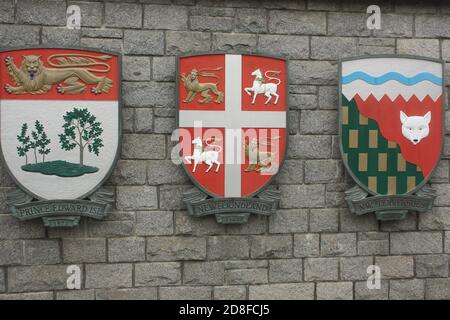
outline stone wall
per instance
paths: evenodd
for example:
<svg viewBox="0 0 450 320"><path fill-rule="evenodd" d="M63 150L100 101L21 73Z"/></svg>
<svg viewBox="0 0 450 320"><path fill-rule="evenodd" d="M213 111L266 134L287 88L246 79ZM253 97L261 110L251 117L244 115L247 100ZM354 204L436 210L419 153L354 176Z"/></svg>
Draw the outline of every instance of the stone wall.
<svg viewBox="0 0 450 320"><path fill-rule="evenodd" d="M372 214L358 218L350 214L343 200L343 191L354 185L344 169L338 149L337 122L337 58L362 54L389 53L414 54L447 60L447 84L450 79L450 6L446 0L435 4L430 1L337 1L175 0L60 1L44 0L0 0L0 46L5 47L48 45L87 46L123 52L124 123L122 156L109 184L116 192L116 208L106 221L83 220L80 227L72 229L45 229L40 221L22 223L8 215L4 194L15 186L1 165L0 174L0 299L105 299L128 298L163 299L262 299L266 298L323 299L329 298L362 299L450 299L449 257L450 253L450 183L449 178L450 138L446 136L442 159L431 181L438 194L433 211L422 215L410 214L406 220L398 222L377 222ZM175 55L181 53L220 50L282 55L289 58L290 91L289 140L288 160L273 186L281 190L281 209L270 218L251 218L248 224L240 226L218 225L213 218L198 219L188 216L181 200L182 192L192 185L185 173L170 162L170 134L175 128ZM81 291L66 290L66 267L73 264L80 265L83 275ZM366 7L376 2L382 9L382 29L373 31L366 29ZM82 11L82 30L66 29L66 6L70 4L78 4ZM380 290L369 290L366 286L366 267L374 263L380 266L383 278ZM450 112L445 118L450 135Z"/></svg>

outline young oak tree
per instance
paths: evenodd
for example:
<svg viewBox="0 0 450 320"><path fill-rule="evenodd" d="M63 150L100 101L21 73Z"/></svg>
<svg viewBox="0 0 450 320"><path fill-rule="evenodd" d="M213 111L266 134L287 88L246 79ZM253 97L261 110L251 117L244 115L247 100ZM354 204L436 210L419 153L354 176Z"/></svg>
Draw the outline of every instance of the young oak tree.
<svg viewBox="0 0 450 320"><path fill-rule="evenodd" d="M27 153L30 149L30 137L31 136L27 135L28 127L27 123L23 123L21 129L21 131L19 135L17 135L17 139L21 145L17 146L17 151L19 156L21 157L25 156L26 164L28 164L28 158Z"/></svg>
<svg viewBox="0 0 450 320"><path fill-rule="evenodd" d="M100 137L103 131L101 127L101 123L96 121L97 120L95 116L89 112L87 108L81 109L75 108L71 111L68 111L63 117L65 122L63 126L64 132L65 133L59 134L60 142L63 150L69 151L73 149L77 146L79 147L79 164L83 166L85 148L88 147L88 151L99 156L100 148L104 146L101 138Z"/></svg>
<svg viewBox="0 0 450 320"><path fill-rule="evenodd" d="M50 154L50 149L46 147L49 145L51 141L48 137L44 130L44 125L42 124L37 120L35 122L35 127L36 131L32 130L31 135L33 139L30 143L30 148L32 148L34 152L35 162L36 164L37 162L37 152L42 155L42 162L45 162L45 155Z"/></svg>

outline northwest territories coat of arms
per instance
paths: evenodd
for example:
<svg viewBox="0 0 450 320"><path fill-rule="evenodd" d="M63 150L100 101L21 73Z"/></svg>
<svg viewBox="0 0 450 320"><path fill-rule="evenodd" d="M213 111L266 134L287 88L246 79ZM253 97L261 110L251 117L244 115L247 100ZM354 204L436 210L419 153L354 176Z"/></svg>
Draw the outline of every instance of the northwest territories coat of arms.
<svg viewBox="0 0 450 320"><path fill-rule="evenodd" d="M240 54L206 54L179 57L177 66L178 78L178 112L180 151L182 165L196 186L184 194L184 201L190 214L197 216L214 215L219 223L246 223L250 214L270 215L277 209L279 201L279 191L264 188L277 173L284 158L286 147L286 118L287 112L286 80L286 61L279 58Z"/></svg>
<svg viewBox="0 0 450 320"><path fill-rule="evenodd" d="M4 165L19 188L7 193L7 202L13 215L21 220L42 218L46 226L77 226L81 216L99 219L105 216L113 199L113 193L100 187L108 177L118 158L120 139L120 58L117 54L86 50L42 48L0 51L0 107L1 151Z"/></svg>
<svg viewBox="0 0 450 320"><path fill-rule="evenodd" d="M359 215L375 211L378 220L395 220L404 218L408 211L424 212L431 209L435 198L435 191L426 184L439 161L443 142L443 90L444 86L443 73L443 61L411 56L372 56L369 57L346 59L340 63L340 143L344 164L357 185L346 192L346 200L352 212Z"/></svg>

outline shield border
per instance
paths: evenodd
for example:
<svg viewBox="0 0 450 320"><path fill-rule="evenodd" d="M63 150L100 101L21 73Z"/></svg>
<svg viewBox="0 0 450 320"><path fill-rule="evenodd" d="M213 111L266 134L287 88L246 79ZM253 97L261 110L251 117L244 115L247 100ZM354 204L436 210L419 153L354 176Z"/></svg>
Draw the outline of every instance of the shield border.
<svg viewBox="0 0 450 320"><path fill-rule="evenodd" d="M445 131L445 110L447 107L445 87L446 89L445 64L445 60L415 55L397 54L378 54L376 55L362 55L343 58L339 59L338 66L338 88L339 92L338 103L338 120L339 128L338 132L339 142L339 147L342 161L348 173L355 182L365 191L374 196L381 195L372 191L357 178L349 167L347 162L343 160L342 131L342 116L341 112L342 106L342 62L366 59L377 58L398 58L430 61L441 64L443 81L442 84L442 124L442 138L441 149L439 154L439 158L429 176L426 178L412 190L401 195L409 195L413 194L422 188L431 178L441 160L444 145Z"/></svg>
<svg viewBox="0 0 450 320"><path fill-rule="evenodd" d="M244 55L259 57L263 57L276 59L284 61L286 65L286 84L285 88L286 102L286 112L285 110L286 118L286 137L285 148L278 172L274 175L256 191L244 198L250 198L255 196L266 189L273 181L280 172L281 169L287 156L289 132L288 112L290 111L288 98L289 88L289 60L280 56L261 53L261 54L250 53L241 51L234 52L220 51L215 50L210 52L197 52L185 53L176 55L176 62L175 66L176 70L176 77L175 81L176 89L176 105L177 109L176 116L177 129L180 129L179 124L179 101L180 97L179 86L179 67L180 59L183 58L207 55L223 55L227 54ZM222 198L212 193L197 182L182 160L180 165L181 165L191 181L196 187L206 194L214 198L221 199ZM231 197L222 197L225 199L231 199Z"/></svg>
<svg viewBox="0 0 450 320"><path fill-rule="evenodd" d="M122 120L123 101L122 78L122 56L120 52L105 50L101 50L97 48L93 48L80 46L75 46L71 47L67 46L55 46L37 45L39 46L17 47L6 48L4 47L0 47L0 53L10 51L14 51L34 49L52 49L81 50L109 54L117 57L118 77L118 83L120 84L118 88L118 134L118 144L115 156L111 165L103 179L92 189L76 199L63 199L66 200L79 200L84 199L95 193L110 177L114 170L121 155L122 139L122 126L123 118ZM38 196L23 186L11 172L4 158L1 143L0 146L0 157L9 175L13 181L22 191L36 199L41 200L49 200Z"/></svg>

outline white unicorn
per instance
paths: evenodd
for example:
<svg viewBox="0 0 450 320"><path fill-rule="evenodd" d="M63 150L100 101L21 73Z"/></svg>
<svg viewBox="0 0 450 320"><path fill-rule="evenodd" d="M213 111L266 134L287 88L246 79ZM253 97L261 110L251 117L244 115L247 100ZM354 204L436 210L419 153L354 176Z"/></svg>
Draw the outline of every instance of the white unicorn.
<svg viewBox="0 0 450 320"><path fill-rule="evenodd" d="M190 165L192 160L194 161L194 167L192 172L196 171L197 164L204 162L209 166L205 172L209 172L213 166L213 164L216 164L216 168L215 172L218 172L220 167L220 162L218 161L219 157L219 153L222 151L222 147L214 144L210 144L211 141L219 141L222 139L213 138L209 138L205 140L205 147L212 147L216 150L203 151L203 147L204 147L202 139L198 137L191 141L194 146L194 151L193 155L184 157L185 159Z"/></svg>
<svg viewBox="0 0 450 320"><path fill-rule="evenodd" d="M245 92L250 96L252 91L254 93L253 97L252 104L254 104L258 94L264 94L267 98L264 104L268 104L274 95L275 97L274 105L278 103L279 96L277 93L277 89L281 82L280 78L271 77L267 73L280 74L280 71L267 70L263 75L270 80L277 80L278 83L264 83L264 79L261 70L258 68L250 74L255 77L252 87L244 88Z"/></svg>

